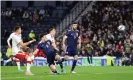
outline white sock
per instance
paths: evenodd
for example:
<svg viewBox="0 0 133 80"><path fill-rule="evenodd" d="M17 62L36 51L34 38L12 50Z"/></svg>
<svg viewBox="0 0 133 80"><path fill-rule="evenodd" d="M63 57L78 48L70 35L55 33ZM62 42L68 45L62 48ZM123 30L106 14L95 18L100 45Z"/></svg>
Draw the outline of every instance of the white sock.
<svg viewBox="0 0 133 80"><path fill-rule="evenodd" d="M11 61L12 61L10 57L7 61L6 59L6 63L10 62Z"/></svg>
<svg viewBox="0 0 133 80"><path fill-rule="evenodd" d="M31 64L29 63L27 63L27 72L31 72L30 71Z"/></svg>
<svg viewBox="0 0 133 80"><path fill-rule="evenodd" d="M18 69L18 70L22 69L20 67L20 62L16 62Z"/></svg>
<svg viewBox="0 0 133 80"><path fill-rule="evenodd" d="M27 72L31 72L30 71L31 64L29 63L27 63ZM30 62L31 61L31 57L28 57L27 60L27 62Z"/></svg>

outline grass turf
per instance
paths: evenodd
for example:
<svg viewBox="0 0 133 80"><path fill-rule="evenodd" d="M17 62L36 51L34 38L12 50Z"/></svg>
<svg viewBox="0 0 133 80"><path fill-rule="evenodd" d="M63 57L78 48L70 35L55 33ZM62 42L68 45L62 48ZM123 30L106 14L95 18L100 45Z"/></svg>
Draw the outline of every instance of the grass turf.
<svg viewBox="0 0 133 80"><path fill-rule="evenodd" d="M17 67L13 67L9 66L7 67L1 67L1 79L4 80L133 80L133 67L108 67L110 66L102 67L90 67L86 66L82 67L76 67L75 71L78 73L74 74L70 74L70 71L71 67L65 67L65 70L68 72L65 74L57 75L51 74L49 69L46 65L46 67L32 67L31 70L35 75L33 76L28 76L24 75L24 72L19 72L17 71ZM58 66L58 71L60 71L60 69ZM24 69L25 71L25 67L21 67Z"/></svg>

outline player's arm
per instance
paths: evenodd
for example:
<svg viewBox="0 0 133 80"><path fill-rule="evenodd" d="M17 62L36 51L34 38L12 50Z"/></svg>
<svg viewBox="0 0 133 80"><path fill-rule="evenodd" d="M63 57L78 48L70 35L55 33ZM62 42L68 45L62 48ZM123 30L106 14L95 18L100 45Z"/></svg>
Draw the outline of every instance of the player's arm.
<svg viewBox="0 0 133 80"><path fill-rule="evenodd" d="M53 46L55 50L59 51L59 50L56 45L54 41L52 44L52 46Z"/></svg>
<svg viewBox="0 0 133 80"><path fill-rule="evenodd" d="M34 56L38 53L40 49L42 49L41 45L39 43L38 45L34 52L33 53Z"/></svg>
<svg viewBox="0 0 133 80"><path fill-rule="evenodd" d="M27 44L28 45L36 41L34 38L33 40L31 40L25 43L22 42L24 41L18 41L18 44L22 46L23 48L27 48Z"/></svg>
<svg viewBox="0 0 133 80"><path fill-rule="evenodd" d="M79 42L78 47L79 48L81 48L81 37L79 35L78 40L78 44Z"/></svg>
<svg viewBox="0 0 133 80"><path fill-rule="evenodd" d="M23 41L19 42L19 44L23 47L24 47L36 41L34 38L33 40L31 40L27 42L23 43Z"/></svg>
<svg viewBox="0 0 133 80"><path fill-rule="evenodd" d="M66 34L63 38L63 44L62 42L63 46L63 49L65 49L65 42L67 38Z"/></svg>
<svg viewBox="0 0 133 80"><path fill-rule="evenodd" d="M11 47L10 41L12 38L12 33L7 40L8 47Z"/></svg>
<svg viewBox="0 0 133 80"><path fill-rule="evenodd" d="M34 50L33 55L36 55L38 53L39 49L35 49L35 52Z"/></svg>

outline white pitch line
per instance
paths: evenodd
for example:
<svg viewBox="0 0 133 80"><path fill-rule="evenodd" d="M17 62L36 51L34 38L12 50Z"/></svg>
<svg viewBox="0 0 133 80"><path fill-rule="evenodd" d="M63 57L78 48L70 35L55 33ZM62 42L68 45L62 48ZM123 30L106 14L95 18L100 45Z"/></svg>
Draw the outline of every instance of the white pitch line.
<svg viewBox="0 0 133 80"><path fill-rule="evenodd" d="M8 77L4 78L1 78L1 80L6 80L9 79L7 80L12 79L10 80L15 79L26 78L24 77Z"/></svg>
<svg viewBox="0 0 133 80"><path fill-rule="evenodd" d="M31 78L33 76L26 76L22 77L5 77L3 78L2 76L1 80L6 80L9 79L7 80L11 79L10 80L14 79L25 78ZM57 75L51 74L51 75L39 76L36 77L42 77L55 76L64 76L62 75ZM32 75L35 76L37 75Z"/></svg>

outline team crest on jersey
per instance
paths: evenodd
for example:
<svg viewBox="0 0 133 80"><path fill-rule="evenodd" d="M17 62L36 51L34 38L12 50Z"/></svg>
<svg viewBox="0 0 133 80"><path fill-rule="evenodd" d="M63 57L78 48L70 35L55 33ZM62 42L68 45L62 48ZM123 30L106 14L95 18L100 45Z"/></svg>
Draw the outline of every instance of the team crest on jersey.
<svg viewBox="0 0 133 80"><path fill-rule="evenodd" d="M49 44L50 46L50 42L46 42Z"/></svg>
<svg viewBox="0 0 133 80"><path fill-rule="evenodd" d="M50 46L46 45L47 48Z"/></svg>

